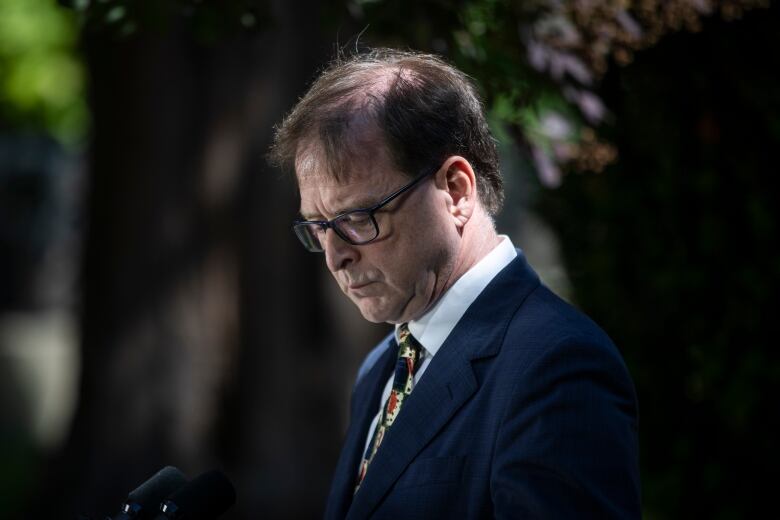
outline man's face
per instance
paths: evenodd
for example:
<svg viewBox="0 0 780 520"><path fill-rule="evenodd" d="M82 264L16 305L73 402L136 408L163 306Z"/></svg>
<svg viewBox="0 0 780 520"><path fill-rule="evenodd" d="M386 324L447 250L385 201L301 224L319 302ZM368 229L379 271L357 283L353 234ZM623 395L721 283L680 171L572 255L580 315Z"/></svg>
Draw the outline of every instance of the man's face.
<svg viewBox="0 0 780 520"><path fill-rule="evenodd" d="M364 317L371 322L401 323L419 317L437 300L451 275L458 246L458 231L448 209L446 193L437 188L433 175L374 214L380 230L378 238L369 244L356 246L343 241L332 229L328 229L322 242L327 266L342 290L358 307ZM329 220L345 211L372 206L411 180L392 164L383 146L375 146L360 159L355 160L344 182L337 182L328 176L313 157L299 154L296 168L301 198L301 215L308 220Z"/></svg>

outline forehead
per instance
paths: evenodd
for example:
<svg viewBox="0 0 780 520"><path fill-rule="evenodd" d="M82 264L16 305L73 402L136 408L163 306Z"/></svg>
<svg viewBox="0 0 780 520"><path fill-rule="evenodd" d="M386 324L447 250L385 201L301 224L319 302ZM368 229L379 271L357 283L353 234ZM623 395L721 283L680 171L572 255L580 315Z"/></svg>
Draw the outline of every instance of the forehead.
<svg viewBox="0 0 780 520"><path fill-rule="evenodd" d="M370 180L375 180L388 173L396 171L387 148L382 139L372 131L368 131L364 134L356 136L340 144L337 157L332 157L333 153L329 154L319 140L313 139L302 141L299 145L295 160L295 174L300 189L306 186L317 185L323 187L330 187L354 185Z"/></svg>
<svg viewBox="0 0 780 520"><path fill-rule="evenodd" d="M301 201L301 214L307 218L332 217L347 210L371 206L408 180L390 161L383 147L373 148L366 149L347 163L344 170L337 177L326 167L321 154L314 151L299 154L296 160L296 175Z"/></svg>
<svg viewBox="0 0 780 520"><path fill-rule="evenodd" d="M342 181L349 177L361 174L367 164L379 162L388 164L390 156L383 135L373 122L368 121L365 115L360 113L319 126L298 142L295 157L295 171L298 179L310 176L331 176L338 181Z"/></svg>

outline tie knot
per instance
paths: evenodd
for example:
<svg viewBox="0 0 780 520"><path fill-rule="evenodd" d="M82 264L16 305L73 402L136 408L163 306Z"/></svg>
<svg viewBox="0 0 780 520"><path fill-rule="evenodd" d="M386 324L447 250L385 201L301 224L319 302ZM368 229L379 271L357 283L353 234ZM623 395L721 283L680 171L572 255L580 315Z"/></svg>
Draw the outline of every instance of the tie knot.
<svg viewBox="0 0 780 520"><path fill-rule="evenodd" d="M398 335L399 339L399 357L408 358L413 361L414 365L418 365L417 361L419 361L422 356L422 345L413 337L406 322L399 327Z"/></svg>

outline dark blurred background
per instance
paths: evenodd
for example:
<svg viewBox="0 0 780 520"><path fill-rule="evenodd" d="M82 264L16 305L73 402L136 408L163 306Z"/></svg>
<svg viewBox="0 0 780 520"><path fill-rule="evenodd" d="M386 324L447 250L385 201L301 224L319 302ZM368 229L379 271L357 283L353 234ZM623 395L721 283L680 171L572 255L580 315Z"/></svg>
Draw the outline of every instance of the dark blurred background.
<svg viewBox="0 0 780 520"><path fill-rule="evenodd" d="M576 1L414 0L221 0L0 0L0 518L68 518L80 512L99 518L116 512L127 493L167 463L191 475L219 467L236 483L239 499L229 518L319 518L346 424L350 386L361 358L390 327L367 324L332 282L321 258L303 251L289 228L298 206L293 178L264 162L274 126L333 54L386 45L441 53L479 81L501 153L508 198L497 225L525 251L547 284L593 317L615 339L635 380L639 399L643 508L645 518L746 518L774 508L780 369L772 303L780 286L778 254L778 168L774 162L780 141L780 7L761 0Z"/></svg>

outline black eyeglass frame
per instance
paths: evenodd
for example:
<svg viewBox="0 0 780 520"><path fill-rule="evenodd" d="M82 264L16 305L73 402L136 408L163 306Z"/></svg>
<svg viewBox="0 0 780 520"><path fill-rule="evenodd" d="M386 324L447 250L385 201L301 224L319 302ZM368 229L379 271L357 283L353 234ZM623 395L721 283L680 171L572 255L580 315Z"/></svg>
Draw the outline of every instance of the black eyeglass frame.
<svg viewBox="0 0 780 520"><path fill-rule="evenodd" d="M424 179L437 172L440 167L436 167L435 169L425 172L386 197L376 204L370 207L364 208L358 208L346 211L329 220L318 221L314 220L295 220L293 223L293 230L306 249L312 252L324 252L321 246L316 249L310 247L298 231L299 228L306 228L314 226L318 226L326 230L330 228L343 240L349 244L358 246L367 244L372 242L378 238L380 233L379 226L375 218L374 213L414 187ZM338 223L351 215L358 213L367 214L375 230L373 237L364 241L356 242L343 233L338 227Z"/></svg>

